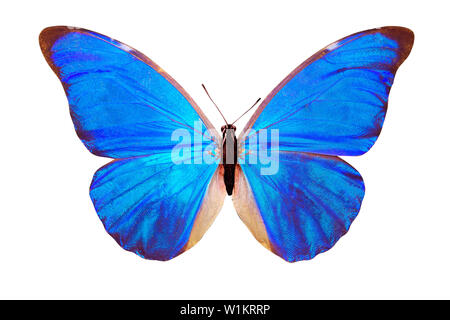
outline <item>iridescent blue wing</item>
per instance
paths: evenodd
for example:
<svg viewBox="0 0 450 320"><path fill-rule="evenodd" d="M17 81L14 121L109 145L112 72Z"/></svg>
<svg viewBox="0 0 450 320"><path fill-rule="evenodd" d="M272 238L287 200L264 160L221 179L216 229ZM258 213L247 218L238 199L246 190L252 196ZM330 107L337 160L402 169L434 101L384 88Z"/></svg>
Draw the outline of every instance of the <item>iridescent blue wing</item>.
<svg viewBox="0 0 450 320"><path fill-rule="evenodd" d="M398 27L384 27L360 32L333 43L318 52L299 66L278 85L261 104L246 126L241 137L241 143L248 144L249 139L248 130L258 131L262 129L279 129L279 149L289 151L302 151L333 155L360 155L368 151L375 142L380 133L386 113L389 92L394 80L394 76L398 68L409 54L413 44L414 35L409 29ZM246 149L254 148L249 144Z"/></svg>
<svg viewBox="0 0 450 320"><path fill-rule="evenodd" d="M219 211L225 196L223 181L218 178L223 169L210 159L205 163L202 151L220 143L220 138L211 124L192 99L173 79L146 56L126 45L103 35L87 30L69 27L51 27L42 31L39 38L41 49L47 61L62 82L69 102L70 112L77 134L88 149L94 154L117 159L97 171L91 184L90 195L98 214L107 230L121 246L148 259L167 260L176 256L194 245L201 237ZM183 130L182 134L194 139L185 142L190 145L181 146L178 133L173 140L173 134L178 128ZM186 147L178 150L181 156L176 158L178 165L173 162L172 153L177 147ZM190 150L192 141L196 145Z"/></svg>
<svg viewBox="0 0 450 320"><path fill-rule="evenodd" d="M387 107L388 95L393 82L395 73L400 65L408 56L413 44L413 34L409 29L398 27L385 27L357 33L331 44L311 57L298 67L269 94L249 121L239 139L240 150L246 156L240 159L241 167L236 178L237 185L233 198L238 213L257 239L270 250L288 261L309 259L331 248L340 237L345 234L358 213L364 194L364 183L359 173L335 155L359 155L368 151L375 142L381 130ZM279 172L266 176L261 160L258 164L249 164L251 155L259 154L267 148L279 155ZM267 131L267 145L261 144L260 135L265 129L274 130L279 135Z"/></svg>
<svg viewBox="0 0 450 320"><path fill-rule="evenodd" d="M64 87L69 103L71 116L78 136L88 149L96 155L114 158L124 158L170 151L177 142L171 140L171 135L177 128L184 128L194 135L194 122L200 120L211 132L214 128L200 109L180 85L145 55L120 42L103 35L83 29L62 26L46 28L42 31L39 38L41 49L48 63L57 75ZM217 137L205 131L203 132L205 145Z"/></svg>
<svg viewBox="0 0 450 320"><path fill-rule="evenodd" d="M161 260L168 260L173 258L190 248L200 239L212 223L222 206L225 196L225 187L223 183L223 168L205 164L174 164L169 155L153 155L135 158L115 160L97 171L93 178L90 190L90 195L99 216L107 232L125 249L133 252L146 259Z"/></svg>
<svg viewBox="0 0 450 320"><path fill-rule="evenodd" d="M341 236L345 234L358 213L364 196L364 186L363 179L356 170L338 157L298 152L279 152L278 173L271 175L261 175L262 164L241 164L237 169L235 189L233 195L233 202L240 217L260 243L277 255L290 262L309 259L331 248Z"/></svg>

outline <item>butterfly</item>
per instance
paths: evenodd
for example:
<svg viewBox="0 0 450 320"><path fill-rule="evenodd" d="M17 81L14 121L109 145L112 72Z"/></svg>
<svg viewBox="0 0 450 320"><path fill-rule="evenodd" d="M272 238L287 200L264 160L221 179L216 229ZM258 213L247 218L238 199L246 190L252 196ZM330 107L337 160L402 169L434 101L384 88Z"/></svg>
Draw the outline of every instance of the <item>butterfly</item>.
<svg viewBox="0 0 450 320"><path fill-rule="evenodd" d="M44 29L39 36L40 47L46 60L60 80L67 96L76 133L88 150L95 155L114 159L94 173L90 189L90 197L106 230L120 246L146 259L169 260L188 250L200 240L221 209L226 195L230 195L239 216L257 240L269 250L289 262L311 259L317 255L330 249L347 231L359 212L365 191L364 182L359 172L338 156L360 156L372 147L381 131L387 109L388 97L397 70L410 53L414 39L413 31L402 27L385 27L359 32L332 43L309 58L295 69L263 100L237 138L235 126L227 122L219 133L187 92L169 75L145 55L127 45L95 32L75 27L57 26ZM267 175L265 171L270 149L276 157L275 170ZM174 132L180 132L188 137L183 143ZM195 138L194 148L188 147L190 136ZM174 150L180 161L174 161ZM214 161L203 161L206 155Z"/></svg>

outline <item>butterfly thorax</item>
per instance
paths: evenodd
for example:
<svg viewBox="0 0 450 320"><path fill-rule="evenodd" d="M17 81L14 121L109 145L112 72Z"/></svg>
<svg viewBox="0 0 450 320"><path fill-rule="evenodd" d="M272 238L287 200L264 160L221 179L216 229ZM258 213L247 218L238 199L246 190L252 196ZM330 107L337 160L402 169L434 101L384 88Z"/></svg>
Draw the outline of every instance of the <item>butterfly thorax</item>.
<svg viewBox="0 0 450 320"><path fill-rule="evenodd" d="M234 187L235 177L235 169L237 161L237 140L235 135L236 127L233 125L228 124L221 127L221 130L223 134L222 158L222 162L224 169L224 181L226 188L227 194L231 195Z"/></svg>

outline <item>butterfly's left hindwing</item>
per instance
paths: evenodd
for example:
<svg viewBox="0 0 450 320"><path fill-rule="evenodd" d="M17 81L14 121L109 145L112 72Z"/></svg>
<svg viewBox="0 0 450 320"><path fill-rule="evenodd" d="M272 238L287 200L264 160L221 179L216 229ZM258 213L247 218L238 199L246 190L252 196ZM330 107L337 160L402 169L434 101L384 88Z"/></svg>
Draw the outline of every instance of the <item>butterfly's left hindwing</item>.
<svg viewBox="0 0 450 320"><path fill-rule="evenodd" d="M173 258L191 247L200 239L221 209L225 195L222 175L219 167L203 164L174 164L170 158L155 155L114 161L98 170L94 176L90 190L90 195L97 212L107 231L124 249L134 252L147 259L160 260L168 260Z"/></svg>
<svg viewBox="0 0 450 320"><path fill-rule="evenodd" d="M86 147L94 154L117 159L98 170L92 181L90 194L96 210L108 233L124 248L148 259L165 260L173 258L191 247L199 240L210 225L221 208L225 195L222 172L216 162L209 164L194 161L203 156L193 150L176 152L177 156L181 153L182 157L175 163L171 157L174 147L180 145L179 135L171 136L179 129L190 137L186 147L190 148L193 141L203 150L220 144L220 140L211 124L188 94L166 73L143 54L120 42L88 30L61 26L48 28L42 31L39 38L40 45L45 58L62 83L69 102L70 112L77 134ZM199 143L194 141L196 135L200 137Z"/></svg>

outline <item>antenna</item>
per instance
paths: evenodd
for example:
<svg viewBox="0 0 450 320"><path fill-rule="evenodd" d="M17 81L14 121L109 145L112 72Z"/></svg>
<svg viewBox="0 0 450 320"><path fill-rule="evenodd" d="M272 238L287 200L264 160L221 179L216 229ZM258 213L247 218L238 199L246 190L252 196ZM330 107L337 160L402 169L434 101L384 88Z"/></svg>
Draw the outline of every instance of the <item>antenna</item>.
<svg viewBox="0 0 450 320"><path fill-rule="evenodd" d="M227 125L228 125L228 123L220 110L209 94L204 84L202 84L202 86L206 93L209 98L215 106L224 120Z"/></svg>
<svg viewBox="0 0 450 320"><path fill-rule="evenodd" d="M255 106L257 105L257 104L261 99L262 98L258 98L256 102L246 111L232 123L232 125L245 115L247 113Z"/></svg>

